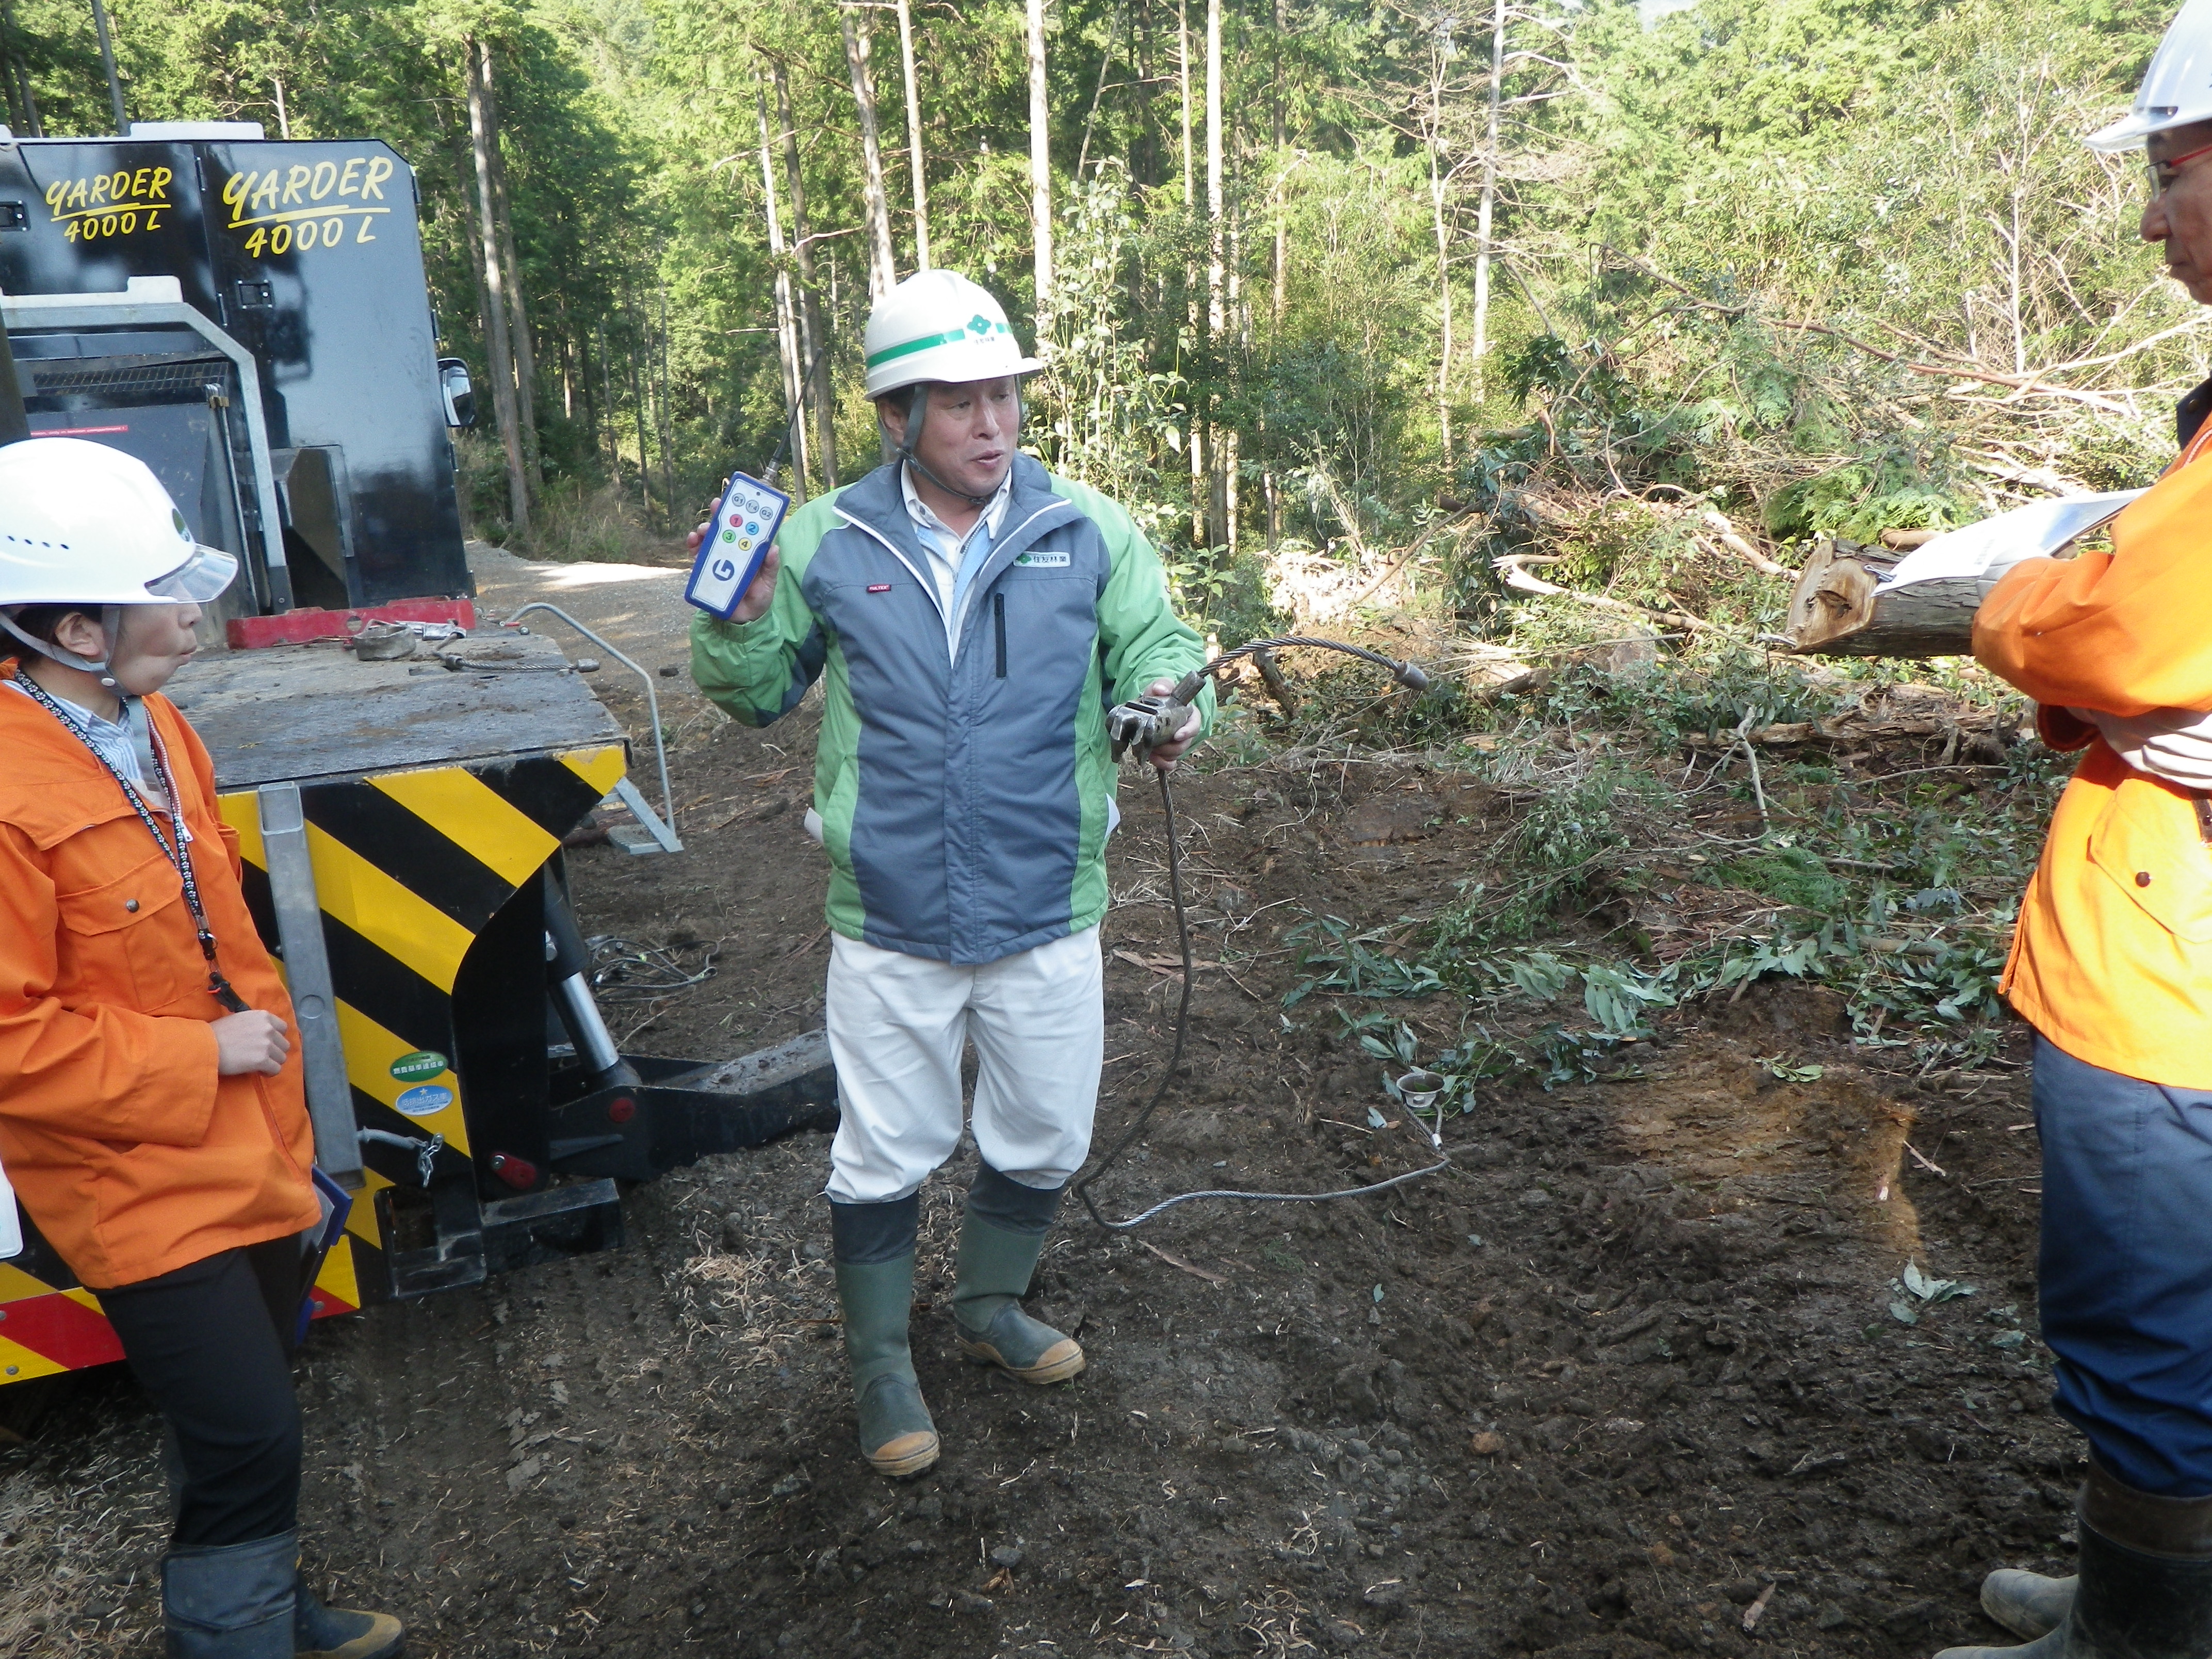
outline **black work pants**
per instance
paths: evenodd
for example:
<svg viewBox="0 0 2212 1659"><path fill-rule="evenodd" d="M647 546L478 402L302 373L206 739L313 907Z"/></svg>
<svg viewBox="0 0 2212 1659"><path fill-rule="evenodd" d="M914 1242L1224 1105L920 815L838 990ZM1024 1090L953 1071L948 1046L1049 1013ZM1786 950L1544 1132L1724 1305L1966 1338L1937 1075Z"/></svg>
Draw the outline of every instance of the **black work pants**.
<svg viewBox="0 0 2212 1659"><path fill-rule="evenodd" d="M166 1420L182 1467L173 1547L216 1547L266 1539L295 1530L301 1480L302 1431L289 1367L291 1338L305 1286L301 1240L289 1237L216 1255L159 1277L100 1293L101 1305L121 1342L127 1361Z"/></svg>

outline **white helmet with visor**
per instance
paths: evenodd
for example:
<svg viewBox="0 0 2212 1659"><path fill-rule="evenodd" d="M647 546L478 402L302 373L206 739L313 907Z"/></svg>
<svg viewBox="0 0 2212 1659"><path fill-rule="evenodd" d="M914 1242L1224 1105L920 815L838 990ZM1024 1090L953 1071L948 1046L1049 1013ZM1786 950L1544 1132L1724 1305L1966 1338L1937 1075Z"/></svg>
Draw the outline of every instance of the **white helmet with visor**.
<svg viewBox="0 0 2212 1659"><path fill-rule="evenodd" d="M2157 132L2212 120L2212 0L2188 0L2169 27L2146 70L2129 115L2088 137L2085 142L2093 149L2112 153L2142 145Z"/></svg>
<svg viewBox="0 0 2212 1659"><path fill-rule="evenodd" d="M114 643L114 606L211 602L237 575L238 560L226 551L198 543L185 518L157 477L143 461L112 447L72 438L43 436L0 447L0 628L17 641L67 666L100 673L107 665L76 657L19 629L15 614L24 606L60 605L100 614L111 653Z"/></svg>
<svg viewBox="0 0 2212 1659"><path fill-rule="evenodd" d="M937 268L911 275L874 305L865 329L866 395L872 400L922 383L959 384L1036 373L1043 365L1024 353L1001 306L988 290L957 272Z"/></svg>

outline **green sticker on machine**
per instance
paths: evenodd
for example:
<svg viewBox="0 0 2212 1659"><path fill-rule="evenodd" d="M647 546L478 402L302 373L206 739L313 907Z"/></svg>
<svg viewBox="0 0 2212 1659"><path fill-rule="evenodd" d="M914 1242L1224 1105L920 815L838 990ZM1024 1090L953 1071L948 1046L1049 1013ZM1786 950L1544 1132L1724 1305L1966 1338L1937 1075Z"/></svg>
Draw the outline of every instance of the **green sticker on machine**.
<svg viewBox="0 0 2212 1659"><path fill-rule="evenodd" d="M389 1070L393 1079L404 1081L417 1081L439 1076L449 1067L447 1056L432 1051L417 1051L402 1056L391 1063Z"/></svg>

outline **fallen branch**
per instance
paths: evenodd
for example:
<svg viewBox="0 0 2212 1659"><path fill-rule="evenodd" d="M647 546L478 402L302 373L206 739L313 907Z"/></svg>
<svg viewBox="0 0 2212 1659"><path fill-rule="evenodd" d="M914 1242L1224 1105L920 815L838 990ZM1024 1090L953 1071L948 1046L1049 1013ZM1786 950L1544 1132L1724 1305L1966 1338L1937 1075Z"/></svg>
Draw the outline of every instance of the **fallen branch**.
<svg viewBox="0 0 2212 1659"><path fill-rule="evenodd" d="M1180 974L1182 963L1179 957L1142 957L1127 950L1117 949L1111 953L1117 959L1126 963L1163 975ZM1192 968L1194 972L1224 971L1220 963L1193 960Z"/></svg>
<svg viewBox="0 0 2212 1659"><path fill-rule="evenodd" d="M1939 1177L1946 1176L1946 1172L1929 1159L1907 1141L1903 1143L1905 1149L1919 1166Z"/></svg>
<svg viewBox="0 0 2212 1659"><path fill-rule="evenodd" d="M1270 649L1261 649L1253 653L1253 659L1267 690L1286 718L1296 717L1299 705L1297 697Z"/></svg>
<svg viewBox="0 0 2212 1659"><path fill-rule="evenodd" d="M2131 412L2129 406L2106 394L2050 385L2039 377L2004 374L1959 362L1948 364L1920 362L1900 354L1887 351L1842 330L1815 322L1772 319L1771 325L1790 331L1831 337L1869 355L1911 372L1933 377L1969 380L2009 388L2022 395L2046 396L2081 404L2106 413L2124 416Z"/></svg>
<svg viewBox="0 0 2212 1659"><path fill-rule="evenodd" d="M1200 1267L1176 1255L1141 1238L1137 1242L1144 1248L1170 1266L1217 1285L1226 1285L1227 1277Z"/></svg>
<svg viewBox="0 0 2212 1659"><path fill-rule="evenodd" d="M2008 388L2018 394L2051 397L2082 404L2106 413L2124 416L2132 413L2130 406L2106 394L2051 385L2039 374L2014 375L1997 373L1963 361L1929 362L1885 349L1832 325L1810 321L1761 318L1761 321L1774 328L1832 337L1868 355L1911 372L1933 377L1974 381ZM1610 252L1647 276L1680 294L1698 307L1730 317L1750 316L1753 308L1747 305L1727 305L1710 299L1660 271L1644 261L1609 248ZM1930 356L1948 356L1929 343L1919 342Z"/></svg>
<svg viewBox="0 0 2212 1659"><path fill-rule="evenodd" d="M1744 745L1773 748L1802 746L1857 750L1942 740L1954 755L1960 750L1988 759L2000 759L2010 738L2005 714L1990 711L1925 716L1874 717L1851 713L1814 721L1782 722L1716 735L1697 732L1684 734L1682 746L1693 751L1727 753Z"/></svg>
<svg viewBox="0 0 2212 1659"><path fill-rule="evenodd" d="M1747 735L1753 715L1748 710L1736 729L1730 752L1736 747L1741 748L1747 760L1758 811L1763 826L1771 830L1771 823L1768 804L1765 793L1756 748L1748 741Z"/></svg>
<svg viewBox="0 0 2212 1659"><path fill-rule="evenodd" d="M1509 554L1492 562L1508 588L1547 597L1563 597L1581 604L1661 623L1680 624L1698 631L1712 631L1712 626L1679 610L1669 612L1655 611L1600 594L1592 594L1549 583L1534 575L1525 568L1528 562L1539 562L1534 556Z"/></svg>
<svg viewBox="0 0 2212 1659"><path fill-rule="evenodd" d="M1762 573L1773 575L1794 576L1796 573L1760 553L1738 532L1730 520L1717 510L1707 508L1700 513L1700 522L1714 532L1721 545Z"/></svg>
<svg viewBox="0 0 2212 1659"><path fill-rule="evenodd" d="M1363 603L1389 580L1408 565L1443 525L1466 515L1463 511L1449 518L1434 520L1423 531L1404 554L1345 605L1347 612Z"/></svg>

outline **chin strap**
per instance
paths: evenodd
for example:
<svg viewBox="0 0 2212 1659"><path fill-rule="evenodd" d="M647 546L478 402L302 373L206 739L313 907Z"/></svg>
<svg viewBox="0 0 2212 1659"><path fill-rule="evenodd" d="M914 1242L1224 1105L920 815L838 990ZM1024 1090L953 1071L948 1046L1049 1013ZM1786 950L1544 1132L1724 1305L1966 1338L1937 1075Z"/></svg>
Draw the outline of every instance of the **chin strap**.
<svg viewBox="0 0 2212 1659"><path fill-rule="evenodd" d="M930 383L925 382L915 386L908 402L905 428L907 436L896 451L902 461L939 488L978 508L987 507L997 495L999 486L982 495L972 494L947 483L920 459L915 447L921 432ZM1018 434L1023 413L1018 381L1015 430Z"/></svg>
<svg viewBox="0 0 2212 1659"><path fill-rule="evenodd" d="M0 629L25 646L64 667L97 676L103 688L115 690L117 684L110 672L110 664L119 630L120 606L109 605L100 608L104 648L102 659L97 661L80 658L50 642L40 640L17 626L9 610L0 609Z"/></svg>

